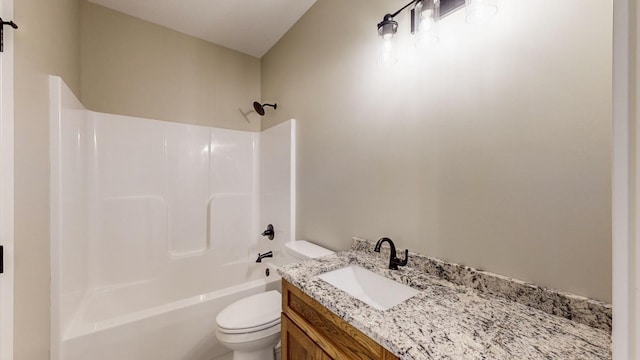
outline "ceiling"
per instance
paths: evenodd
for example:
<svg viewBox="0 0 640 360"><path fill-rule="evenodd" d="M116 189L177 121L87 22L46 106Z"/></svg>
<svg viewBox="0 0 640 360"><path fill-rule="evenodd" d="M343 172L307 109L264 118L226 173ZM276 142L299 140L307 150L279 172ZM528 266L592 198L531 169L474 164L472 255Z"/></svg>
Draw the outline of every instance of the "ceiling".
<svg viewBox="0 0 640 360"><path fill-rule="evenodd" d="M303 16L316 0L162 0L89 0L89 1L112 9L198 38L260 58Z"/></svg>

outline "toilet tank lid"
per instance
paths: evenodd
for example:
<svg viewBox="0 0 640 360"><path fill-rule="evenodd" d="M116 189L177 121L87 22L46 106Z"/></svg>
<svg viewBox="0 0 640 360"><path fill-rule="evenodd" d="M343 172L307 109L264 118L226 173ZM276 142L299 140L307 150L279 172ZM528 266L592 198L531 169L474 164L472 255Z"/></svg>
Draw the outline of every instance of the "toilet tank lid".
<svg viewBox="0 0 640 360"><path fill-rule="evenodd" d="M294 256L298 258L305 259L309 259L316 258L328 255L335 253L334 252L325 248L304 240L298 240L285 243L287 250Z"/></svg>

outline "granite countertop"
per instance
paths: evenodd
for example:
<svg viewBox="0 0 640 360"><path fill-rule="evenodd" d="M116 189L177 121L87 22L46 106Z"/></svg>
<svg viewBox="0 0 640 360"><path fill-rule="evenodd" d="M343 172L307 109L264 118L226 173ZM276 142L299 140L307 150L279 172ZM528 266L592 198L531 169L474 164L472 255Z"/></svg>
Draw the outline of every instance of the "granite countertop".
<svg viewBox="0 0 640 360"><path fill-rule="evenodd" d="M589 325L554 314L558 309L537 309L504 296L500 296L468 286L460 285L426 271L420 259L411 267L414 257L410 254L409 265L398 270L387 270L388 255L365 250L373 248L367 241L356 241L353 249L320 258L282 266L279 271L283 278L301 290L402 359L611 359L611 334L606 330L610 325L610 306L589 300L572 309L577 314L575 308L588 309L596 308L596 315L583 317L589 319L608 319L609 323L603 325L595 323ZM357 264L381 275L420 290L419 294L396 306L384 311L377 310L317 277L321 274L351 264ZM474 284L479 281L474 277Z"/></svg>

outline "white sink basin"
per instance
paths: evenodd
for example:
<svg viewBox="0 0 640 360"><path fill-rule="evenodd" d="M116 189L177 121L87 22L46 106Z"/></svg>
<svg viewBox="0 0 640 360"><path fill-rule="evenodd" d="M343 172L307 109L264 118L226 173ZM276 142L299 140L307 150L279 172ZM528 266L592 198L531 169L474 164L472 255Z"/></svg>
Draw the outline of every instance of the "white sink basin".
<svg viewBox="0 0 640 360"><path fill-rule="evenodd" d="M379 310L386 310L406 300L419 293L419 291L405 285L379 275L357 265L349 265L349 266L332 271L319 275L319 278L329 283Z"/></svg>

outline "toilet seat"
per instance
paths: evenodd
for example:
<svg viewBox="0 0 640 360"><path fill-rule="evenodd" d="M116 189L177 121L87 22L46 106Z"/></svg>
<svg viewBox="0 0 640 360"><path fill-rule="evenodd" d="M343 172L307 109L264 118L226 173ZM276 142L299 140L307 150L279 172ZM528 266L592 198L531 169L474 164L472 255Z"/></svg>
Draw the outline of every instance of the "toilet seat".
<svg viewBox="0 0 640 360"><path fill-rule="evenodd" d="M275 337L276 340L280 338L280 334L281 330L280 324L258 331L242 333L227 333L223 331L219 327L216 331L216 337L221 341L226 344L245 344L266 339L270 337Z"/></svg>
<svg viewBox="0 0 640 360"><path fill-rule="evenodd" d="M250 333L260 331L272 327L280 325L281 321L280 318L277 319L270 322L253 327L235 329L231 328L226 328L220 325L217 326L219 331L223 333L230 334L237 334Z"/></svg>
<svg viewBox="0 0 640 360"><path fill-rule="evenodd" d="M257 332L274 327L279 330L281 311L281 293L275 290L250 296L237 301L228 306L219 313L216 318L216 324L219 332L225 334L244 334Z"/></svg>

